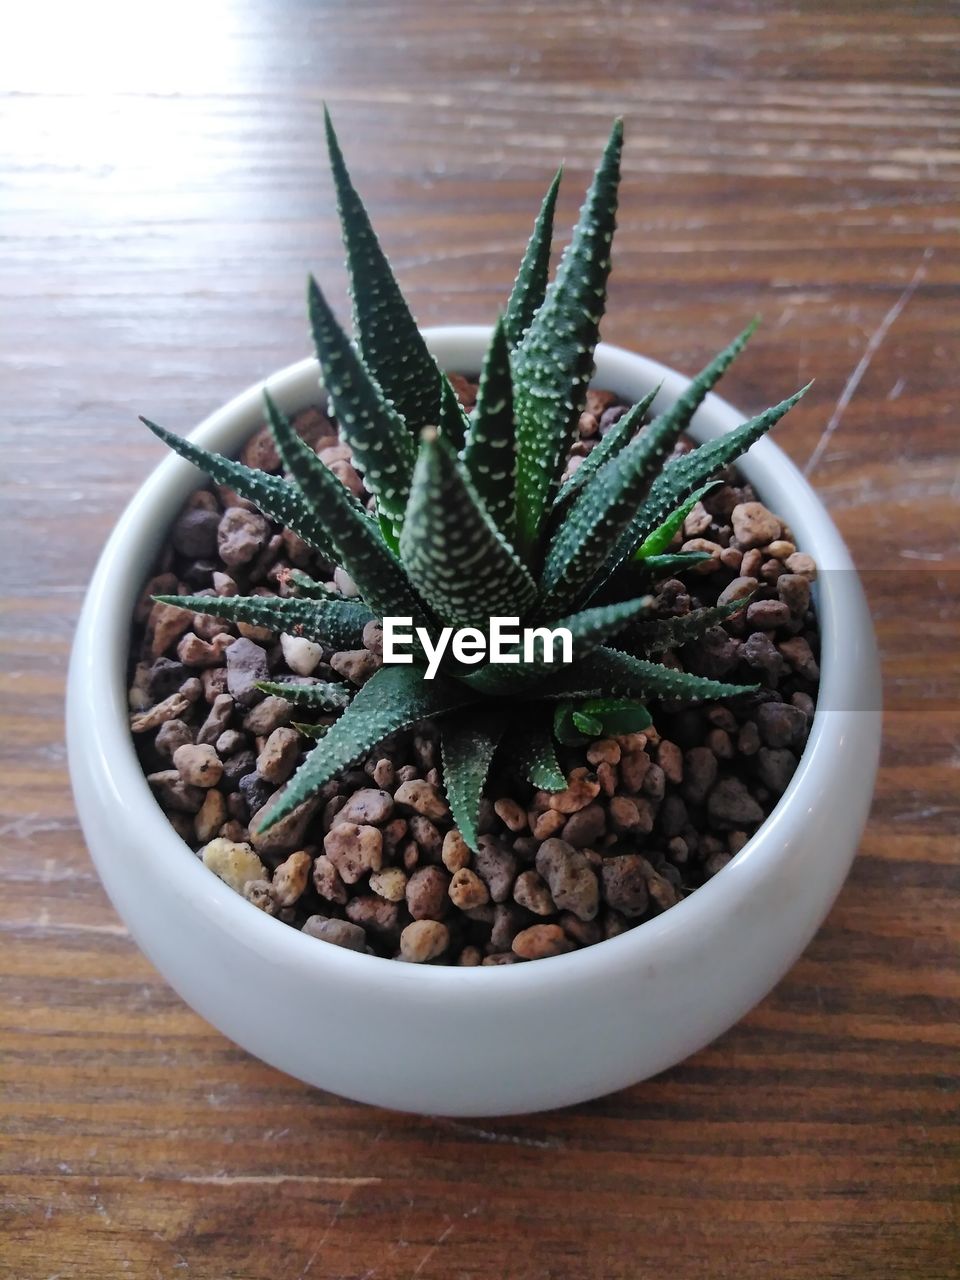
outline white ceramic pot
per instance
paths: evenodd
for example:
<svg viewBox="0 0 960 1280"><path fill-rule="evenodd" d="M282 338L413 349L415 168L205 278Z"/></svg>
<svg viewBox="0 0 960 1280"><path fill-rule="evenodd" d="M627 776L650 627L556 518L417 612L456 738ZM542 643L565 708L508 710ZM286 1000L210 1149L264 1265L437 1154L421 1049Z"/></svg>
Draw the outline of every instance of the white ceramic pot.
<svg viewBox="0 0 960 1280"><path fill-rule="evenodd" d="M841 887L857 847L874 786L880 731L879 671L871 622L848 552L830 518L796 468L768 438L754 445L740 466L766 503L786 520L822 570L817 590L822 636L820 699L809 740L791 784L767 821L727 867L678 906L621 936L575 953L516 966L468 968L417 966L356 953L311 938L265 915L212 875L175 833L148 788L129 734L125 677L132 607L173 518L201 475L173 454L148 478L119 521L95 572L78 627L68 682L69 765L82 827L103 883L134 938L185 1001L236 1043L287 1073L347 1097L406 1111L461 1116L515 1113L569 1105L637 1082L677 1063L731 1026L773 987L811 939ZM596 353L596 383L634 401L662 380L658 407L676 398L688 380L654 362L604 344ZM261 389L255 386L212 415L191 437L208 448L235 452L261 421ZM427 330L427 342L443 367L475 375L490 331L478 326ZM317 366L309 359L275 374L267 384L281 407L292 413L317 399ZM693 433L700 440L717 436L743 420L731 406L711 395L694 418Z"/></svg>

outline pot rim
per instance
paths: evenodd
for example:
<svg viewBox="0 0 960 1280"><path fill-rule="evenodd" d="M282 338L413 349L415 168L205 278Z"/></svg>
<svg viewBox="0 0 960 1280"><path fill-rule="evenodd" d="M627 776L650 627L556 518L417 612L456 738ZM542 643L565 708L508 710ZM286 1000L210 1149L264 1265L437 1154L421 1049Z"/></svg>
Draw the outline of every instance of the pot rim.
<svg viewBox="0 0 960 1280"><path fill-rule="evenodd" d="M704 928L716 912L734 911L755 880L774 871L779 852L793 843L789 827L797 811L813 804L821 783L813 776L829 766L830 753L841 744L856 709L846 706L841 691L855 681L853 662L868 659L873 636L864 636L855 593L841 591L835 573L815 586L821 637L821 677L814 720L796 771L772 812L727 866L671 909L617 937L538 963L497 966L413 965L325 944L262 912L207 869L175 831L147 784L129 729L126 672L132 610L154 554L174 515L203 473L172 453L149 474L117 522L96 567L76 635L68 682L68 717L71 776L96 781L134 855L160 862L178 898L203 901L205 912L232 935L239 935L270 964L312 969L318 980L370 981L395 990L399 998L439 999L465 982L477 998L524 1000L548 982L601 983L605 975L634 966L639 977L678 933ZM797 544L812 554L820 570L855 570L849 553L822 503L796 466L769 438L762 438L737 464L767 502L801 508L805 534ZM189 437L208 448L235 448L262 420L262 391L265 385L288 413L307 404L301 388L319 373L312 357L287 366L239 394L204 420ZM651 386L663 383L656 405L673 401L690 380L657 361L602 342L595 353L601 382L616 388L616 369ZM476 352L475 366L457 371L476 375L490 326L441 326L422 330L440 365L454 365L443 353L466 347ZM740 423L744 417L721 398L710 393L692 423L693 434L717 435ZM768 496L771 486L791 494L789 504ZM861 633L862 645L851 642L850 628ZM795 533L800 521L786 517Z"/></svg>

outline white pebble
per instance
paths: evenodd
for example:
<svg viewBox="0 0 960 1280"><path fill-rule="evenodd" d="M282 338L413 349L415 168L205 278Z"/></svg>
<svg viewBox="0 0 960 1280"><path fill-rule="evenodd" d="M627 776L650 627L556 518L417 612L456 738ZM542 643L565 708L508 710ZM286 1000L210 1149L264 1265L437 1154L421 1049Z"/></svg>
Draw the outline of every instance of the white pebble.
<svg viewBox="0 0 960 1280"><path fill-rule="evenodd" d="M280 638L283 657L291 671L298 675L305 676L310 676L319 664L322 654L322 647L314 642L304 638L284 633Z"/></svg>
<svg viewBox="0 0 960 1280"><path fill-rule="evenodd" d="M359 590L351 577L341 568L337 568L334 573L333 581L340 592L344 597L351 598L357 598L360 594Z"/></svg>

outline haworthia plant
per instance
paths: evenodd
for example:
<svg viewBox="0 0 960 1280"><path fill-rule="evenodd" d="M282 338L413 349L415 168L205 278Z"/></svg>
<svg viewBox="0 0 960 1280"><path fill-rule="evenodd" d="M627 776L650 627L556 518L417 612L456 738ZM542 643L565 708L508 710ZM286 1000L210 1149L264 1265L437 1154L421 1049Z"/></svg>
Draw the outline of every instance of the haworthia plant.
<svg viewBox="0 0 960 1280"><path fill-rule="evenodd" d="M185 458L289 528L353 581L360 597L350 600L298 569L283 575L283 596L162 596L163 602L238 623L299 635L335 649L360 648L370 623L388 616L408 618L418 636L406 665L385 664L361 687L308 678L262 682L260 691L289 699L310 754L261 822L263 830L291 813L338 772L365 758L385 737L429 719L439 722L443 776L454 819L471 847L478 843L481 793L490 767L509 769L542 791L561 790L566 782L557 746L641 730L650 723L649 700L684 702L741 695L746 687L696 676L679 669L675 654L746 603L697 609L680 618L655 618L650 594L658 580L696 565L704 555L680 550L683 520L728 464L773 426L801 393L672 462L669 456L699 405L744 345L754 326L741 333L651 422L646 421L658 387L629 408L565 483L561 483L589 385L610 268L622 145L622 124L616 121L556 276L548 281L559 172L546 194L515 283L484 359L475 407L467 416L418 331L350 176L329 116L327 135L353 299L354 340L348 339L315 281L309 284L310 322L329 410L364 481L369 501L356 500L267 395L264 409L286 474L270 475L212 453L149 422L150 428ZM570 655L516 649L507 665L446 650L431 668L426 659L455 628L487 629L493 617L516 619L520 627L569 631ZM651 660L669 649L670 666Z"/></svg>

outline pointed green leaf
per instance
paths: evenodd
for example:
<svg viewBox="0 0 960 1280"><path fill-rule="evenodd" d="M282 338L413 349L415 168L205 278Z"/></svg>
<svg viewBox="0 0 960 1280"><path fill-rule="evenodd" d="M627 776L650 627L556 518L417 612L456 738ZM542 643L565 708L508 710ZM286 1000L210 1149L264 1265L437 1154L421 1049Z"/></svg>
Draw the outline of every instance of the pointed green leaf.
<svg viewBox="0 0 960 1280"><path fill-rule="evenodd" d="M427 682L419 666L383 666L360 688L349 705L306 759L258 829L263 832L288 815L335 775L364 756L390 734L410 727L422 720L439 716L474 700L470 692L457 682L439 676Z"/></svg>
<svg viewBox="0 0 960 1280"><path fill-rule="evenodd" d="M544 198L512 289L504 316L504 328L509 347L514 348L519 344L544 300L548 279L555 208L563 170L562 166L557 172Z"/></svg>
<svg viewBox="0 0 960 1280"><path fill-rule="evenodd" d="M595 607L571 616L553 620L543 626L549 632L563 627L570 631L574 664L580 663L593 649L621 631L631 622L652 610L653 597L645 596L638 599ZM540 644L535 650L534 659L513 664L491 663L458 677L472 688L485 694L500 695L515 691L519 693L539 680L547 679L556 673L557 664L545 662L545 644Z"/></svg>
<svg viewBox="0 0 960 1280"><path fill-rule="evenodd" d="M588 598L619 566L649 534L697 488L737 458L766 433L798 402L812 384L808 384L795 394L716 439L703 444L666 466L652 486L648 495L625 530L621 533L614 549L597 573L585 594Z"/></svg>
<svg viewBox="0 0 960 1280"><path fill-rule="evenodd" d="M413 434L426 425L437 425L443 382L405 301L372 226L366 210L351 180L329 114L325 109L325 128L350 281L356 337L363 362Z"/></svg>
<svg viewBox="0 0 960 1280"><path fill-rule="evenodd" d="M416 451L413 439L404 421L386 400L380 388L367 371L333 314L315 280L310 276L308 288L309 314L313 338L330 406L336 417L341 438L350 449L354 464L362 472L367 489L376 496L379 510L398 530L403 518Z"/></svg>
<svg viewBox="0 0 960 1280"><path fill-rule="evenodd" d="M597 738L603 733L603 722L583 710L573 710L572 715L572 722L581 733L588 737Z"/></svg>
<svg viewBox="0 0 960 1280"><path fill-rule="evenodd" d="M584 598L584 589L607 559L611 548L631 523L651 481L706 396L745 345L756 326L755 320L694 378L680 397L616 455L601 464L579 491L552 540L547 553L542 586L546 592L546 608L563 609ZM637 405L628 414L640 425Z"/></svg>
<svg viewBox="0 0 960 1280"><path fill-rule="evenodd" d="M331 557L331 545L324 525L296 487L287 480L247 466L206 450L186 439L177 436L145 418L140 418L142 422L159 438L181 456L202 470L216 483L232 488L241 496L254 503L267 516L288 527L324 557Z"/></svg>
<svg viewBox="0 0 960 1280"><path fill-rule="evenodd" d="M564 790L568 784L558 762L551 734L546 726L535 718L530 727L520 730L504 748L516 762L522 775L538 790L553 792Z"/></svg>
<svg viewBox="0 0 960 1280"><path fill-rule="evenodd" d="M359 648L362 643L363 628L374 616L363 603L353 600L258 596L240 597L159 595L154 597L158 602L235 622L304 636L338 650Z"/></svg>
<svg viewBox="0 0 960 1280"><path fill-rule="evenodd" d="M621 639L620 646L630 653L647 655L661 653L684 645L700 637L708 630L747 606L752 596L747 596L722 605L698 609L684 615L639 622L630 627Z"/></svg>
<svg viewBox="0 0 960 1280"><path fill-rule="evenodd" d="M634 696L665 699L699 700L732 697L755 691L759 686L730 684L694 675L641 659L613 648L602 647L593 651L588 661L570 668L552 680L542 696L555 697L560 696L629 697Z"/></svg>
<svg viewBox="0 0 960 1280"><path fill-rule="evenodd" d="M603 735L609 737L640 732L650 727L653 718L645 704L634 699L620 698L587 699L580 707L584 712L597 718L601 724Z"/></svg>
<svg viewBox="0 0 960 1280"><path fill-rule="evenodd" d="M353 580L363 599L377 615L411 615L416 625L428 625L422 608L410 586L398 560L386 545L378 528L356 500L310 448L300 438L269 396L265 394L268 419L284 465L310 507L320 512L336 559Z"/></svg>
<svg viewBox="0 0 960 1280"><path fill-rule="evenodd" d="M697 502L717 485L718 481L714 480L708 482L695 491L664 521L647 537L635 553L635 559L646 560L653 557L658 557L665 553L682 527L684 521Z"/></svg>
<svg viewBox="0 0 960 1280"><path fill-rule="evenodd" d="M326 712L341 710L347 706L355 695L355 690L346 684L319 680L311 684L300 683L293 681L258 681L255 686L269 696L279 696L299 706Z"/></svg>
<svg viewBox="0 0 960 1280"><path fill-rule="evenodd" d="M295 591L297 596L318 599L341 599L339 592L323 583L319 582L301 570L291 568L286 575L286 581Z"/></svg>
<svg viewBox="0 0 960 1280"><path fill-rule="evenodd" d="M536 596L536 584L487 514L460 469L453 451L432 432L424 432L400 543L403 565L415 587L443 622L455 626L487 626L491 615L521 616Z"/></svg>
<svg viewBox="0 0 960 1280"><path fill-rule="evenodd" d="M478 847L478 825L480 802L492 759L508 722L508 715L504 710L495 708L472 716L444 721L441 727L441 746L444 787L454 821L467 845L476 853Z"/></svg>
<svg viewBox="0 0 960 1280"><path fill-rule="evenodd" d="M542 524L552 502L573 440L593 368L593 356L604 306L617 202L623 121L617 120L556 276L514 356L514 392L518 454L517 485L517 535L521 552L529 558L537 545Z"/></svg>
<svg viewBox="0 0 960 1280"><path fill-rule="evenodd" d="M585 586L610 554L611 547L630 524L641 501L661 468L664 458L673 446L674 434L673 423L669 415L661 415L643 432L632 440L617 457L609 460L579 493L551 541L546 556L541 587L541 611L548 616L570 607L582 598Z"/></svg>
<svg viewBox="0 0 960 1280"><path fill-rule="evenodd" d="M506 537L510 538L514 521L516 449L510 356L502 317L495 328L485 356L476 405L470 418L462 459L467 475L491 519Z"/></svg>
<svg viewBox="0 0 960 1280"><path fill-rule="evenodd" d="M554 511L566 507L569 502L604 463L620 454L642 427L648 410L661 389L659 384L626 412L589 452L582 463L562 487L554 504Z"/></svg>
<svg viewBox="0 0 960 1280"><path fill-rule="evenodd" d="M461 449L464 443L467 426L467 417L453 388L446 376L438 368L438 374L442 379L439 413L436 425L440 435L446 441L456 450Z"/></svg>
<svg viewBox="0 0 960 1280"><path fill-rule="evenodd" d="M318 741L325 737L330 728L330 724L309 724L298 722L292 722L292 727L303 736L314 741Z"/></svg>
<svg viewBox="0 0 960 1280"><path fill-rule="evenodd" d="M660 579L670 574L682 573L712 558L709 552L696 551L683 553L669 554L643 557L642 566L644 573L644 579L648 581Z"/></svg>

